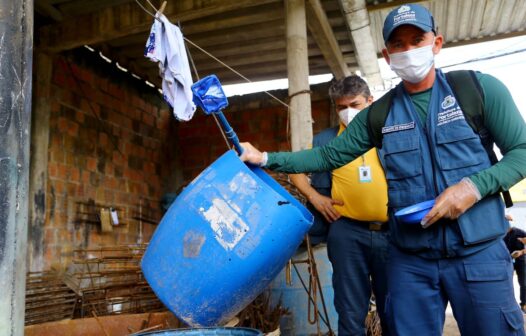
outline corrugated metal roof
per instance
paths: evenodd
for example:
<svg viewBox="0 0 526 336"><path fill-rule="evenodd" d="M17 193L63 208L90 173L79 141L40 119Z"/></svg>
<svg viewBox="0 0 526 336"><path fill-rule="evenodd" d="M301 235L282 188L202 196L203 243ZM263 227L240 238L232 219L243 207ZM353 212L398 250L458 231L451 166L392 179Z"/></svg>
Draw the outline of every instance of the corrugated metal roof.
<svg viewBox="0 0 526 336"><path fill-rule="evenodd" d="M439 33L443 34L446 43L445 47L462 44L474 43L488 40L525 34L526 26L526 1L522 0L434 0L430 1L422 1L418 3L432 11ZM377 4L388 4L388 1L374 1L379 9L375 9L375 6L371 6L369 13L377 52L381 52L383 45L382 30L384 18L393 7L381 7Z"/></svg>

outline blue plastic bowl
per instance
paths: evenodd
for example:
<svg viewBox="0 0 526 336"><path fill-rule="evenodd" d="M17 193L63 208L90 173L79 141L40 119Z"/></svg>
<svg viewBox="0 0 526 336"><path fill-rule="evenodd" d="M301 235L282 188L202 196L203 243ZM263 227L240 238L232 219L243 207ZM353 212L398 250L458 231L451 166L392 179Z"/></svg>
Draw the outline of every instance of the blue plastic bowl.
<svg viewBox="0 0 526 336"><path fill-rule="evenodd" d="M409 224L415 224L420 223L424 216L431 210L435 203L435 200L429 200L419 203L418 203L402 209L396 212L395 215L401 222Z"/></svg>

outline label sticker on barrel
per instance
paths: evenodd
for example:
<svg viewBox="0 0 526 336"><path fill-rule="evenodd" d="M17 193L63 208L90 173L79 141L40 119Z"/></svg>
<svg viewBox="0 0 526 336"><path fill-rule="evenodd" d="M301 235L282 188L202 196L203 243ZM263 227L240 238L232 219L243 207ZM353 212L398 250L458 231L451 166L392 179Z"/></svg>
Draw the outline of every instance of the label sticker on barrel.
<svg viewBox="0 0 526 336"><path fill-rule="evenodd" d="M225 200L218 198L214 198L211 207L203 212L204 217L210 224L212 229L215 233L215 238L225 250L232 250L249 230L249 227L238 214Z"/></svg>

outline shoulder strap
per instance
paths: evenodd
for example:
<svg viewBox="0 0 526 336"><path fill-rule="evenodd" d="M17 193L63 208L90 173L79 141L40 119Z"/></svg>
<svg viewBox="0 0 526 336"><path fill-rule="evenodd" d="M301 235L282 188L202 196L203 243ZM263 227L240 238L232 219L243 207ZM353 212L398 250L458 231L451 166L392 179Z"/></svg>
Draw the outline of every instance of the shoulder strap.
<svg viewBox="0 0 526 336"><path fill-rule="evenodd" d="M474 71L470 70L459 70L445 73L446 79L459 103L460 106L468 123L479 136L487 138L491 136L484 125L484 98L482 89Z"/></svg>
<svg viewBox="0 0 526 336"><path fill-rule="evenodd" d="M445 74L447 82L451 87L468 123L479 136L482 144L485 149L492 164L498 163L498 159L493 149L494 140L489 131L485 126L484 119L484 94L479 82L474 71L470 70L459 70L449 72ZM513 203L509 191L503 191L502 194L507 208L513 206Z"/></svg>
<svg viewBox="0 0 526 336"><path fill-rule="evenodd" d="M393 90L391 90L386 93L380 98L369 106L367 124L368 128L368 132L370 140L374 147L378 148L382 148L382 141L383 137L382 132L382 128L384 124L391 106L392 98L393 94Z"/></svg>

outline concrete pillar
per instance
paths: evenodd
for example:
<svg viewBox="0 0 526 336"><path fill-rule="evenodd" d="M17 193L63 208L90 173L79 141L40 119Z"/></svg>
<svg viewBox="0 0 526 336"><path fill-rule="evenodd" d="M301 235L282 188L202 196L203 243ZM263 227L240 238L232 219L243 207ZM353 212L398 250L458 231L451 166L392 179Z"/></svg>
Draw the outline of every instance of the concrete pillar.
<svg viewBox="0 0 526 336"><path fill-rule="evenodd" d="M35 70L38 75L34 79L33 91L34 92L31 134L30 155L29 188L29 218L28 247L27 264L30 271L42 271L44 266L43 254L44 234L44 226L46 210L46 198L49 138L50 100L52 69L52 59L49 55L37 51L35 54Z"/></svg>
<svg viewBox="0 0 526 336"><path fill-rule="evenodd" d="M355 54L363 76L366 77L369 86L372 90L377 89L384 89L384 84L381 75L377 56L371 31L368 12L366 6L366 0L339 0L343 12L345 16L346 22L349 29L352 41L353 41Z"/></svg>
<svg viewBox="0 0 526 336"><path fill-rule="evenodd" d="M24 311L27 243L29 148L31 117L32 45L33 47L33 0L0 0L0 286L1 290L0 301L0 335L24 335Z"/></svg>
<svg viewBox="0 0 526 336"><path fill-rule="evenodd" d="M312 143L312 126L311 103L308 79L309 73L308 54L305 0L285 0L286 16L287 56L287 63L289 87L288 91L290 99L290 124L291 142L292 150L296 151L309 148Z"/></svg>

